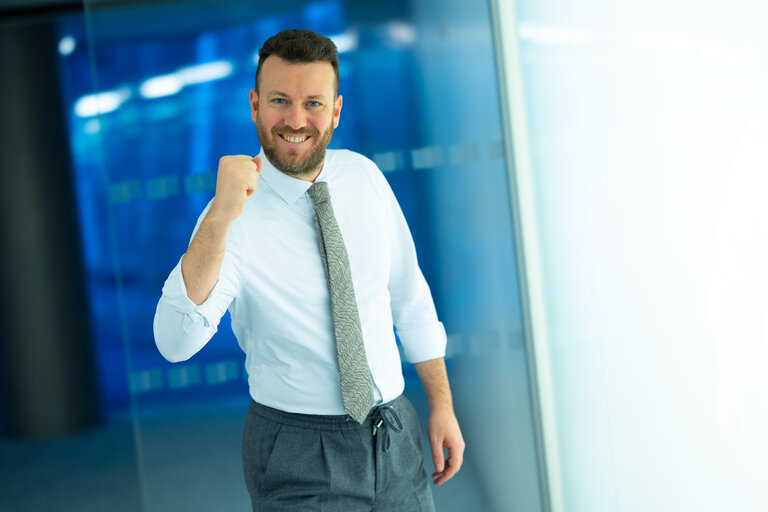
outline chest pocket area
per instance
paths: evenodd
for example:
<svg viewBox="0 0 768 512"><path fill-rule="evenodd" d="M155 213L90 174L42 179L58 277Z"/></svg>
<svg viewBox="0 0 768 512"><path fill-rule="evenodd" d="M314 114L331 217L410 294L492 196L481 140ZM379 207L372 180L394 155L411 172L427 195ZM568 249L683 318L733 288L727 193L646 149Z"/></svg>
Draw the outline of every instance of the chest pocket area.
<svg viewBox="0 0 768 512"><path fill-rule="evenodd" d="M390 232L385 214L381 211L376 210L364 215L355 215L346 213L338 220L349 258L353 277L356 287L356 294L360 293L357 289L359 285L375 287L387 284L389 276L390 262L389 256L390 246Z"/></svg>

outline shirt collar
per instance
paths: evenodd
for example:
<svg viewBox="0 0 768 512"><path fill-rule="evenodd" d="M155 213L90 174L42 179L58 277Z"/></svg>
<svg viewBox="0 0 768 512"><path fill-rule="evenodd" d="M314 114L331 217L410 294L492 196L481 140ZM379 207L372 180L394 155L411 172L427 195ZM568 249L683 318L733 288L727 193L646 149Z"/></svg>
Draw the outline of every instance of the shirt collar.
<svg viewBox="0 0 768 512"><path fill-rule="evenodd" d="M271 188L288 204L292 204L298 199L305 194L313 183L289 176L276 168L274 166L265 155L262 148L258 156L262 158L263 166L260 177L264 179ZM323 164L323 168L315 181L327 181L328 172L327 157Z"/></svg>

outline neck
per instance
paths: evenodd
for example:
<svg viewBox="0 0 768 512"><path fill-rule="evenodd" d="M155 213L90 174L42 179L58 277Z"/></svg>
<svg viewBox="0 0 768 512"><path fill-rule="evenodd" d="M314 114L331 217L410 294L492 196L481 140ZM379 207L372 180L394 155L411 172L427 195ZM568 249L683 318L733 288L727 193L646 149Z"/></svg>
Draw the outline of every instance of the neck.
<svg viewBox="0 0 768 512"><path fill-rule="evenodd" d="M321 162L317 169L310 174L307 175L300 178L302 179L313 183L322 171L324 162Z"/></svg>
<svg viewBox="0 0 768 512"><path fill-rule="evenodd" d="M322 171L323 166L323 162L321 162L316 169L313 170L306 173L299 174L287 172L280 170L285 174L293 178L299 179L313 183Z"/></svg>

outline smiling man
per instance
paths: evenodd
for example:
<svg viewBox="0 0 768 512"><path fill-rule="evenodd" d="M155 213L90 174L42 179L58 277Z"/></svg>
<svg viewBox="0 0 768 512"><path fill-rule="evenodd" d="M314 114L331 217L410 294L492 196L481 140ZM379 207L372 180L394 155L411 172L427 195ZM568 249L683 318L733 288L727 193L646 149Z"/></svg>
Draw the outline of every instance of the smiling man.
<svg viewBox="0 0 768 512"><path fill-rule="evenodd" d="M245 355L251 397L242 442L244 475L254 510L393 511L431 511L435 509L422 458L419 420L411 403L403 395L404 379L392 325L399 335L406 359L414 364L431 403L428 430L434 467L433 480L437 486L451 478L462 465L464 443L453 409L444 360L446 336L417 261L413 242L402 212L385 178L375 164L356 152L326 149L341 116L337 51L331 40L309 31L288 30L267 40L260 51L255 86L250 92L251 113L262 148L260 156L234 155L220 158L215 195L198 219L189 247L167 279L156 312L154 327L157 348L170 362L188 360L211 339L225 310L230 309L233 330Z"/></svg>

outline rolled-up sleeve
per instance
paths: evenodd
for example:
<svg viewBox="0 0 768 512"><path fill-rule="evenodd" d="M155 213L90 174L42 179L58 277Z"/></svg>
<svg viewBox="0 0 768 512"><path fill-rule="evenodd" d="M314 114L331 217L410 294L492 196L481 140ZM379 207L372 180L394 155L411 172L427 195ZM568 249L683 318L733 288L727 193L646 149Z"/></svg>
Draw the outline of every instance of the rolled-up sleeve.
<svg viewBox="0 0 768 512"><path fill-rule="evenodd" d="M209 295L201 305L195 304L188 296L181 268L181 257L163 285L162 292L155 314L153 326L155 341L159 351L170 362L186 361L208 343L217 330L220 320L232 302L239 293L240 281L239 270L240 224L235 220L228 233L225 253L217 282ZM198 219L190 241L193 239L211 204L210 202Z"/></svg>
<svg viewBox="0 0 768 512"><path fill-rule="evenodd" d="M418 265L414 243L402 211L386 180L382 177L386 200L390 227L390 241L391 257L390 276L388 285L391 302L391 309L396 331L401 343L406 360L413 363L444 357L446 346L446 334L443 324L438 319L430 289Z"/></svg>

